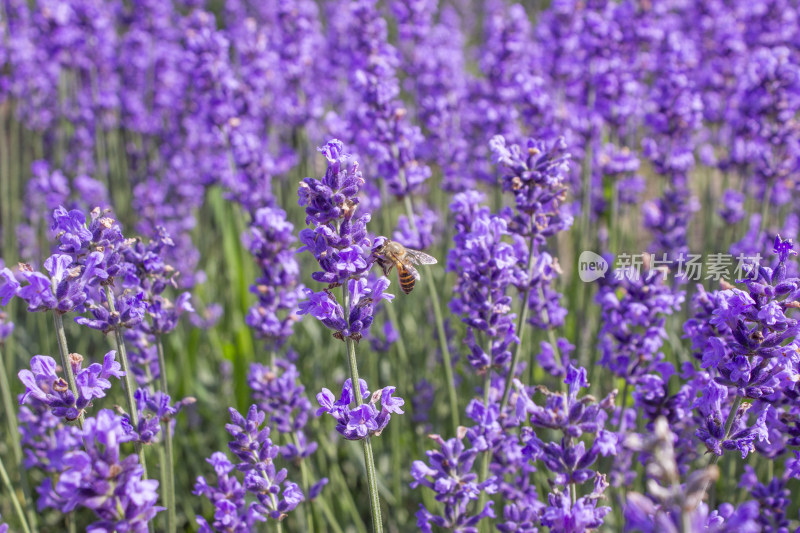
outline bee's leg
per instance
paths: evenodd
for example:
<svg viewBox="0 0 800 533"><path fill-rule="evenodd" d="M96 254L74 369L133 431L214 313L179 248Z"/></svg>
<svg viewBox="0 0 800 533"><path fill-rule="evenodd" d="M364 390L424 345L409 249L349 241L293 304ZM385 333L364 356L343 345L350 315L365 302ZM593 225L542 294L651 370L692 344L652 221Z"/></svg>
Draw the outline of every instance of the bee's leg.
<svg viewBox="0 0 800 533"><path fill-rule="evenodd" d="M377 258L376 262L379 264L385 276L388 276L389 272L390 272L393 265L393 263L382 258Z"/></svg>

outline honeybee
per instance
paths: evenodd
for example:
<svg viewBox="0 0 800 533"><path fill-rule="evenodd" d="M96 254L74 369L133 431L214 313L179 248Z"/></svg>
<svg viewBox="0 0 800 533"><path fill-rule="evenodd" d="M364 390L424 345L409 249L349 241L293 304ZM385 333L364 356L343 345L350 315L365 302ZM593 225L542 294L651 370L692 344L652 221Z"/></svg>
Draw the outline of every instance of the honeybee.
<svg viewBox="0 0 800 533"><path fill-rule="evenodd" d="M376 261L381 267L385 275L388 275L392 267L396 267L398 274L398 281L404 293L408 294L413 290L416 281L420 279L419 273L411 264L425 265L436 264L437 260L433 257L420 251L408 248L397 242L386 239L383 245L375 251Z"/></svg>

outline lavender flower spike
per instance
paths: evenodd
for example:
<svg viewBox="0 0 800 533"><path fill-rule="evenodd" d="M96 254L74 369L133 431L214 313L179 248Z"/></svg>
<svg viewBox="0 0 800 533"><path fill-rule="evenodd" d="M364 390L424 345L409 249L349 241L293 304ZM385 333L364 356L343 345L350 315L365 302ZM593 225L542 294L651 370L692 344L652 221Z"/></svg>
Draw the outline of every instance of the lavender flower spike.
<svg viewBox="0 0 800 533"><path fill-rule="evenodd" d="M230 450L240 462L233 464L220 452L215 452L208 461L214 466L218 479L218 484L215 488L201 476L197 478L194 494L205 496L215 504L215 520L210 526L204 518L197 518L202 532L221 531L250 531L256 521L266 521L268 517L278 521L282 520L305 499L303 492L295 483L286 480L287 469L277 470L273 460L279 455L279 447L269 438L270 427L262 427L267 415L252 404L246 417L230 407L231 423L226 424L226 429L233 439L229 444ZM243 474L243 482L229 474L235 469ZM246 493L252 494L257 501L248 504L245 500Z"/></svg>

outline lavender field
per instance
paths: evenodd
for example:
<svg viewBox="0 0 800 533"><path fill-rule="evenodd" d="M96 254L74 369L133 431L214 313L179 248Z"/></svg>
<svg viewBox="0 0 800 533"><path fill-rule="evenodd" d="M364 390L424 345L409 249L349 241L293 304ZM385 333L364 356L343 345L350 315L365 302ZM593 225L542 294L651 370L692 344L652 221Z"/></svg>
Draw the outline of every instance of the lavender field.
<svg viewBox="0 0 800 533"><path fill-rule="evenodd" d="M0 533L366 532L800 532L800 134L800 2L796 0L442 0L0 0Z"/></svg>

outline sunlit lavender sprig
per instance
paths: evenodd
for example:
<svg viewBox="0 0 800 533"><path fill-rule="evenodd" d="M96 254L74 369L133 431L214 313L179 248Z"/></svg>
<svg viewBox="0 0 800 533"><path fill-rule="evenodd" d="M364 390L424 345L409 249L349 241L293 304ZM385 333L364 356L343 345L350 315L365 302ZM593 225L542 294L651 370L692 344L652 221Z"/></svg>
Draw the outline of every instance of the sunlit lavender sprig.
<svg viewBox="0 0 800 533"><path fill-rule="evenodd" d="M198 476L193 494L207 497L215 506L215 520L210 524L202 517L197 517L197 522L203 532L224 531L237 531L252 527L256 521L265 521L269 518L280 522L305 499L303 492L295 483L287 480L287 469L277 469L274 460L279 455L279 448L269 437L270 427L262 427L267 416L253 404L245 417L233 408L229 409L231 421L225 428L233 439L229 444L230 451L238 459L239 463L231 463L223 452L216 452L208 460L217 473L217 486L210 485L203 476ZM229 475L234 469L243 474L243 481ZM245 498L247 492L256 497L256 502L247 503Z"/></svg>
<svg viewBox="0 0 800 533"><path fill-rule="evenodd" d="M306 288L309 300L301 304L300 314L310 314L328 328L334 331L334 337L345 342L350 372L350 382L360 383L356 350L356 344L372 324L375 306L383 299L391 300L394 296L383 292L390 286L386 277L368 279L367 272L375 260L366 227L370 215L356 216L359 200L357 195L364 182L356 160L344 152L341 141L331 140L320 150L329 162L323 179L306 178L299 185L299 204L306 207L306 222L312 226L300 232L300 240L305 245L301 250L309 250L314 256L323 270L312 273L313 280L328 284L328 289L316 293ZM377 532L383 531L375 468L369 431L388 423L388 412L401 413L402 398L390 398L395 387L384 387L382 391L382 412L375 417L376 427L367 426L371 413L369 404L364 404L362 394L353 394L356 406L354 418L348 420L350 399L349 395L334 416L343 425L356 424L356 432L345 436L361 440L365 459L373 529ZM323 409L317 413L332 411L333 395L323 389L318 398ZM330 290L338 286L342 288L341 305ZM346 399L344 390L340 402Z"/></svg>
<svg viewBox="0 0 800 533"><path fill-rule="evenodd" d="M344 285L350 299L347 317L342 306L328 289L318 292L305 288L309 300L300 303L300 314L310 314L319 320L340 339L349 338L358 341L371 324L375 305L383 299L391 300L394 295L383 293L390 283L385 277L370 281L365 277L373 262L366 226L371 217L367 214L359 216L356 213L359 202L357 194L364 182L357 161L343 151L343 144L337 140L333 140L320 150L328 160L328 167L322 180L308 178L301 182L299 193L301 205L306 207L307 221L313 228L300 231L300 240L304 245L299 251L311 251L322 269L311 274L314 280L331 286Z"/></svg>
<svg viewBox="0 0 800 533"><path fill-rule="evenodd" d="M796 304L800 283L797 278L786 278L788 258L796 253L790 240L786 241L777 236L773 247L779 263L773 268L753 264L744 280L740 280L747 286L747 292L732 287L720 292L710 323L723 337L710 336L703 348L701 366L708 369L713 378L695 404L706 419L706 424L698 429L697 435L714 455L712 461L726 450L738 449L744 458L754 447L754 440L769 440L765 421L774 403L780 400L783 388L792 388L797 380L797 366L800 358L796 339L800 326L796 320L786 315ZM750 413L755 416L756 421L751 427L747 422ZM741 405L744 398L756 400L753 404ZM732 404L727 400L732 391ZM727 417L723 412L730 405Z"/></svg>
<svg viewBox="0 0 800 533"><path fill-rule="evenodd" d="M557 260L544 250L548 238L571 227L573 219L563 204L566 199L570 154L566 152L566 142L560 137L548 147L544 141L528 139L526 152L517 144L508 145L503 136L497 135L490 140L490 147L495 160L498 164L502 189L514 195L515 209L508 223L509 232L514 236L515 247L518 260L514 284L520 292L523 303L515 333L522 339L525 321L549 331L563 323L566 311L560 304L561 294L551 286L560 272ZM501 408L506 405L511 391L511 384L520 356L521 339L512 358L510 373L501 402ZM552 345L556 342L553 336Z"/></svg>
<svg viewBox="0 0 800 533"><path fill-rule="evenodd" d="M248 383L252 391L253 398L268 416L268 425L289 438L289 442L281 447L281 454L286 461L300 461L313 454L318 447L315 441L308 442L304 431L311 409L311 404L305 394L305 388L300 381L300 375L295 365L281 358L272 365L253 364L248 375ZM297 442L291 439L296 436Z"/></svg>
<svg viewBox="0 0 800 533"><path fill-rule="evenodd" d="M664 364L664 355L659 352L667 335L665 328L666 317L679 310L683 300L683 292L674 292L665 283L666 271L653 269L648 267L643 274L629 269L619 269L600 280L600 287L595 300L600 304L603 314L602 324L599 334L601 355L600 364L606 366L616 375L624 378L628 384L635 385L638 377L650 372L660 373L657 366Z"/></svg>
<svg viewBox="0 0 800 533"><path fill-rule="evenodd" d="M560 294L552 289L552 282L560 272L557 261L543 249L547 238L572 227L573 218L564 205L567 193L566 181L571 156L566 150L564 138L559 138L548 148L544 141L528 139L526 152L520 145L507 145L504 137L496 136L489 142L500 171L500 178L503 190L514 194L515 211L509 223L509 230L525 247L519 253L521 257L528 257L527 266L520 265L516 285L523 294L531 311L530 322L538 327L546 329L558 326L563 323L566 312L560 305Z"/></svg>
<svg viewBox="0 0 800 533"><path fill-rule="evenodd" d="M306 459L313 455L318 447L317 441L309 440L306 427L312 407L300 379L300 375L295 365L282 358L276 358L271 366L252 364L248 376L248 383L252 391L252 396L260 408L267 414L269 427L283 436L285 440L279 451L284 460L300 466L308 501L313 501L328 483L328 478L323 477L310 486L309 465Z"/></svg>
<svg viewBox="0 0 800 533"><path fill-rule="evenodd" d="M151 392L145 388L138 388L134 394L138 416L138 425L134 427L128 418L124 420L125 428L128 433L133 436L136 441L145 444L151 444L163 441L162 427L169 428L169 432L174 432L175 418L179 412L196 401L192 396L173 403L169 395L161 391Z"/></svg>

